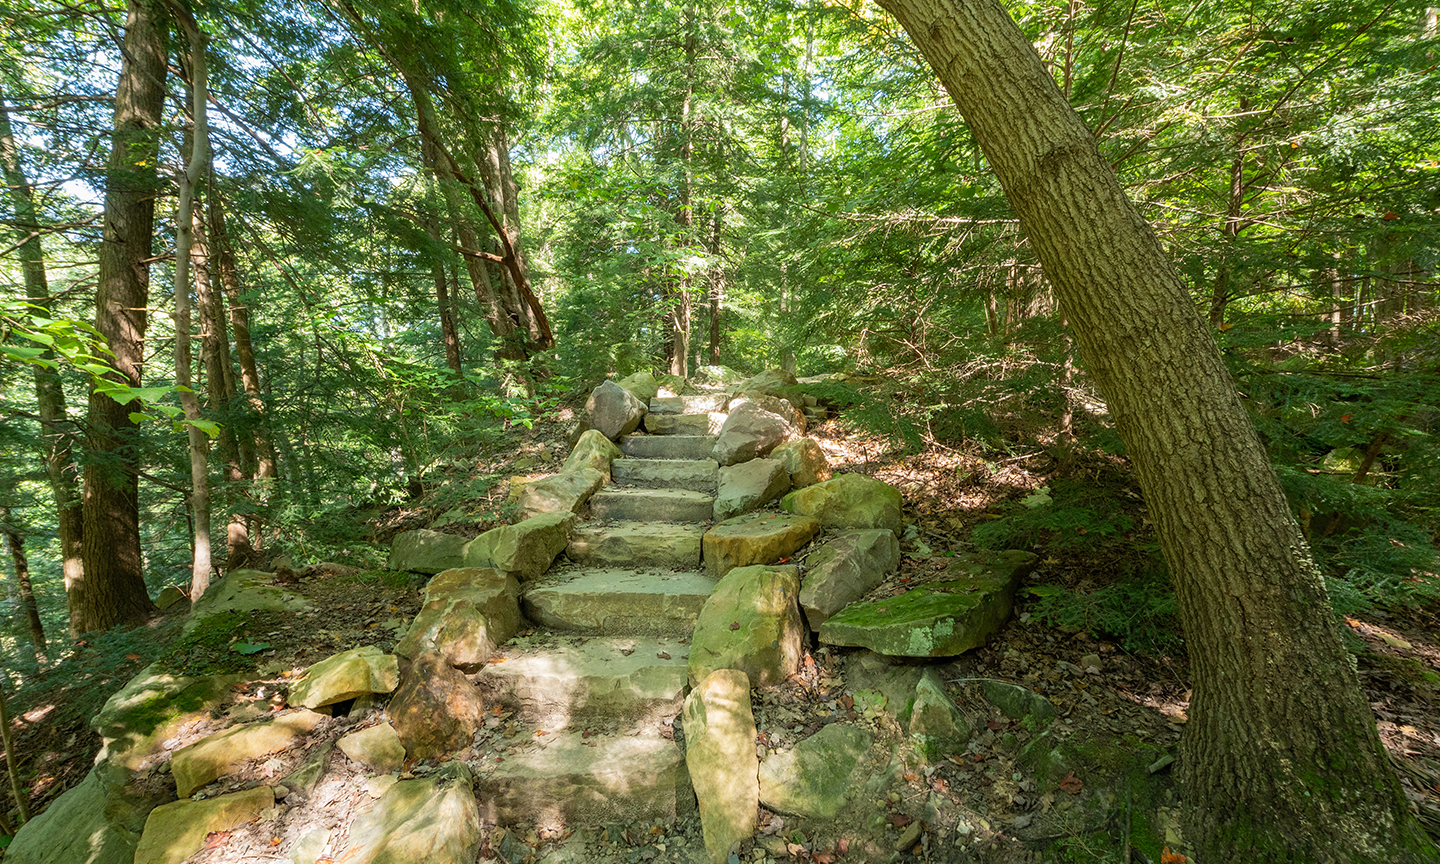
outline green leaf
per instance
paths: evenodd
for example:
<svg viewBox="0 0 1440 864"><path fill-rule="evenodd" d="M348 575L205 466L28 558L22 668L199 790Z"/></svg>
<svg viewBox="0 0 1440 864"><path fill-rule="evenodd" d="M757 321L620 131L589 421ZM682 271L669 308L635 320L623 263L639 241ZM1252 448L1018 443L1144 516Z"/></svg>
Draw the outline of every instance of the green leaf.
<svg viewBox="0 0 1440 864"><path fill-rule="evenodd" d="M271 643L267 642L252 643L243 641L234 643L230 649L242 655L252 655L265 650L271 647Z"/></svg>

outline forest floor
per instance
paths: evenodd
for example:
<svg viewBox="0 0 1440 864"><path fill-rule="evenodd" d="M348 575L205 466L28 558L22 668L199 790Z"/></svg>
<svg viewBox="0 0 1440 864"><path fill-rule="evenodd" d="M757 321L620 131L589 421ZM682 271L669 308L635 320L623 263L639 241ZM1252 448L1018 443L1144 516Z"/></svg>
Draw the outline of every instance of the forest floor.
<svg viewBox="0 0 1440 864"><path fill-rule="evenodd" d="M1131 541L1070 547L1040 546L1038 567L1027 577L1010 620L989 645L956 660L954 677L989 677L1020 681L1052 698L1064 726L1134 737L1165 749L1184 734L1190 686L1182 638L1170 639L1163 650L1127 651L1115 634L1061 626L1039 611L1039 586L1061 586L1084 594L1106 587L1135 546ZM1107 493L1133 502L1137 524L1144 526L1143 507L1124 462L1104 455L1072 457L1062 464L1046 452L1001 456L934 444L918 454L899 454L882 440L831 421L809 431L827 452L834 470L869 473L904 491L907 519L916 525L902 544L902 565L890 584L898 594L933 570L933 556L970 550L971 531L1014 502L1063 477L1106 488ZM30 680L11 698L12 735L34 814L84 777L100 746L87 724L107 697L147 664L182 649L179 613L170 613L141 628L120 630L69 645L63 658ZM1363 686L1407 794L1428 820L1433 834L1440 828L1440 604L1419 608L1376 610L1346 617ZM296 589L316 601L317 615L295 629L256 620L246 638L272 643L254 659L257 667L277 671L305 665L332 653L367 643L390 648L399 622L410 620L419 605L418 581L353 575L303 578ZM470 475L548 474L563 459L573 418L566 412L515 432L480 456ZM756 706L763 733L771 720L776 730L816 724L816 713L837 707L816 682L835 683L836 653L814 645L809 685L803 679ZM934 792L995 814L995 767L978 759L943 761L923 776L907 774L921 796ZM1023 813L1046 807L1046 789L999 806L1002 820L988 826L987 861L1040 860L1033 850L1058 838L1026 842ZM448 503L439 508L423 498L411 506L370 513L375 543L385 546L396 531L428 525ZM450 530L480 532L503 519L504 489L500 487ZM845 848L793 849L795 857L834 861ZM546 839L509 837L502 832L488 839L496 845L534 840L538 860ZM1116 850L1096 850L1092 859L1070 845L1072 860L1108 860ZM254 686L236 696L226 710L263 696ZM1005 718L981 718L991 734L1003 730ZM892 820L898 833L911 818L897 808ZM623 835L598 840L623 846L632 839ZM222 647L214 663L233 661Z"/></svg>

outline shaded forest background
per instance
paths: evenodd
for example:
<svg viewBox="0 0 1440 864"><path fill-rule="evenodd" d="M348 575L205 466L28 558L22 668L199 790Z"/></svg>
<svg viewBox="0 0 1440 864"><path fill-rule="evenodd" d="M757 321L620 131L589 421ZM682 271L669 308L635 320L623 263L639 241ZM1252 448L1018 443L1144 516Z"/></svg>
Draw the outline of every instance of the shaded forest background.
<svg viewBox="0 0 1440 864"><path fill-rule="evenodd" d="M884 440L891 454L950 453L955 482L997 474L1021 458L1045 461L1047 508L998 502L964 543L1105 555L1095 579L1041 590L1041 610L1056 622L1115 635L1136 652L1183 651L1159 551L1128 485L1098 481L1100 465L1123 472L1124 449L1066 334L1065 322L1005 197L931 70L891 18L863 3L592 2L371 4L332 3L222 2L194 9L195 31L171 33L159 134L143 383L116 391L135 413L144 573L149 592L190 583L196 545L191 436L205 442L217 569L278 554L379 568L375 520L402 504L478 523L498 517L505 476L476 461L518 427L557 420L600 380L644 369L694 375L782 366L804 375L844 373L823 386L845 423ZM1440 174L1436 9L1401 3L1068 2L1009 5L1175 261L1212 327L1343 613L1434 601L1440 454L1433 435L1440 399L1436 264ZM51 637L45 663L70 650L59 518L45 457L74 442L65 482L108 458L87 442L86 396L108 358L95 342L97 263L125 8L5 2L0 97L5 172L0 441L0 521L34 597L9 568L4 668L15 682L36 674L39 631ZM211 163L196 175L195 217L178 233L177 199L194 140L195 45L204 45ZM176 242L188 233L190 270L175 293ZM177 372L179 344L194 345L194 372ZM24 261L43 261L44 293L38 297ZM60 384L60 414L43 402ZM199 400L182 405L183 376Z"/></svg>

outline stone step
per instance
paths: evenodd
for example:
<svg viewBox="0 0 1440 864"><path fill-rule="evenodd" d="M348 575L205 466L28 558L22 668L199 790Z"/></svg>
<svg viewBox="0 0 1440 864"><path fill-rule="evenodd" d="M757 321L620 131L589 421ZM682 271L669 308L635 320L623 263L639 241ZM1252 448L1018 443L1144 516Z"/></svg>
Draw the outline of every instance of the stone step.
<svg viewBox="0 0 1440 864"><path fill-rule="evenodd" d="M722 411L731 396L725 393L702 393L683 396L657 397L650 400L648 411L654 414L702 414L714 411Z"/></svg>
<svg viewBox="0 0 1440 864"><path fill-rule="evenodd" d="M610 526L583 526L574 530L566 550L567 557L576 563L596 567L651 567L674 570L696 570L700 564L701 540L706 530L705 525L655 524L628 522Z"/></svg>
<svg viewBox="0 0 1440 864"><path fill-rule="evenodd" d="M688 460L697 460L708 459L718 437L714 435L629 435L621 438L619 447L626 456L645 459Z"/></svg>
<svg viewBox="0 0 1440 864"><path fill-rule="evenodd" d="M718 415L713 422L710 414L651 414L646 416L644 423L646 433L654 435L705 435L717 433L723 422L723 416Z"/></svg>
<svg viewBox="0 0 1440 864"><path fill-rule="evenodd" d="M718 463L708 458L686 459L653 458L620 458L611 463L612 481L618 485L652 488L682 489L713 494L718 486Z"/></svg>
<svg viewBox="0 0 1440 864"><path fill-rule="evenodd" d="M649 572L620 569L583 570L555 570L528 588L522 599L524 613L529 619L547 627L578 632L612 635L642 635L689 636L702 606L714 590L715 581L698 572Z"/></svg>
<svg viewBox="0 0 1440 864"><path fill-rule="evenodd" d="M579 637L551 636L540 645L521 648L508 646L497 653L505 659L497 663L494 657L477 684L485 694L487 705L498 702L524 719L552 733L565 728L575 732L598 720L652 729L680 712L686 685L689 645L674 637Z"/></svg>
<svg viewBox="0 0 1440 864"><path fill-rule="evenodd" d="M477 768L476 793L482 820L499 825L528 824L543 830L564 827L593 826L608 822L667 823L694 810L696 804L683 754L674 742L655 733L623 736L597 735L586 737L578 730L537 737L518 752L503 757L503 762L483 761Z"/></svg>
<svg viewBox="0 0 1440 864"><path fill-rule="evenodd" d="M713 519L714 497L701 492L672 488L629 488L605 490L596 494L590 499L590 511L592 519L605 521L688 522L703 522Z"/></svg>

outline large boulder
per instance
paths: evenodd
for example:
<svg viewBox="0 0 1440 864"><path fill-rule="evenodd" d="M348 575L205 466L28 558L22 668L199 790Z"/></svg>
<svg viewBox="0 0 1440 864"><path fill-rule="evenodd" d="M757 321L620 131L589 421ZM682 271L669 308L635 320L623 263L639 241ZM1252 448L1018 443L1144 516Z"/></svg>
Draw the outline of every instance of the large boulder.
<svg viewBox="0 0 1440 864"><path fill-rule="evenodd" d="M969 741L972 731L970 724L946 693L943 682L933 667L925 670L916 687L908 727L909 734L933 755L962 748Z"/></svg>
<svg viewBox="0 0 1440 864"><path fill-rule="evenodd" d="M185 724L208 715L212 709L223 703L236 679L227 676L185 677L167 674L153 663L140 672L120 690L111 695L99 712L90 721L90 728L100 735L105 746L103 758L112 764L130 770L138 770L145 759Z"/></svg>
<svg viewBox="0 0 1440 864"><path fill-rule="evenodd" d="M4 856L8 864L132 864L149 813L171 796L151 786L138 788L127 785L134 775L133 771L105 760L103 752L101 759L79 783L55 799L43 812L20 827Z"/></svg>
<svg viewBox="0 0 1440 864"><path fill-rule="evenodd" d="M781 507L788 512L816 517L827 527L866 529L887 529L897 532L902 528L902 497L900 491L881 481L859 474L843 474L821 483L793 491L782 499Z"/></svg>
<svg viewBox="0 0 1440 864"><path fill-rule="evenodd" d="M339 653L311 666L304 675L291 686L288 701L292 706L313 709L371 693L387 693L394 690L398 681L398 666L396 656L384 654L377 646L369 645Z"/></svg>
<svg viewBox="0 0 1440 864"><path fill-rule="evenodd" d="M387 569L399 571L411 571L432 574L463 565L464 549L469 540L465 537L424 529L400 532L393 540L391 554L387 563Z"/></svg>
<svg viewBox="0 0 1440 864"><path fill-rule="evenodd" d="M722 365L705 365L695 369L692 376L698 383L713 385L725 385L736 384L746 379L743 373Z"/></svg>
<svg viewBox="0 0 1440 864"><path fill-rule="evenodd" d="M758 759L755 747L756 728L750 698L750 683L745 673L732 669L720 669L709 674L698 684L685 701L682 718L686 739L686 762L698 801L705 847L711 864L725 864L738 843L750 837L755 832L758 801Z"/></svg>
<svg viewBox="0 0 1440 864"><path fill-rule="evenodd" d="M274 583L274 573L251 570L235 570L213 583L193 606L184 628L187 633L191 632L208 618L226 612L269 611L295 613L310 611L312 607L308 600L297 593Z"/></svg>
<svg viewBox="0 0 1440 864"><path fill-rule="evenodd" d="M831 473L826 455L815 440L808 438L797 438L779 445L770 453L770 458L781 461L789 474L792 486L798 489L831 480Z"/></svg>
<svg viewBox="0 0 1440 864"><path fill-rule="evenodd" d="M657 396L662 383L651 373L647 371L640 371L615 382L641 402L647 404Z"/></svg>
<svg viewBox="0 0 1440 864"><path fill-rule="evenodd" d="M558 554L565 549L576 517L571 512L555 512L536 515L514 524L493 529L476 538L466 547L465 566L469 568L493 568L516 576L522 580L533 580L547 571Z"/></svg>
<svg viewBox="0 0 1440 864"><path fill-rule="evenodd" d="M338 739L337 746L349 759L378 773L390 773L402 769L405 756L405 749L392 725L387 722L383 722L346 735Z"/></svg>
<svg viewBox="0 0 1440 864"><path fill-rule="evenodd" d="M412 659L426 652L440 652L454 667L475 668L485 663L495 648L519 632L523 623L519 607L520 586L514 576L491 569L459 568L445 571L432 578L425 590L425 603L394 651L398 656Z"/></svg>
<svg viewBox="0 0 1440 864"><path fill-rule="evenodd" d="M422 779L403 780L390 786L378 800L355 816L349 826L344 850L334 859L350 864L473 864L479 856L482 839L482 824L472 786L474 781L470 769L461 762L448 762L439 774Z"/></svg>
<svg viewBox="0 0 1440 864"><path fill-rule="evenodd" d="M420 655L411 665L388 707L391 723L412 759L432 758L468 747L484 719L484 701L478 689L442 655L433 652Z"/></svg>
<svg viewBox="0 0 1440 864"><path fill-rule="evenodd" d="M620 450L616 445L597 430L589 429L581 435L563 464L561 472L574 472L586 467L601 472L605 483L610 482L611 462L622 455Z"/></svg>
<svg viewBox="0 0 1440 864"><path fill-rule="evenodd" d="M198 789L233 772L250 760L290 748L314 729L325 717L320 714L303 709L263 722L234 726L204 738L175 752L171 762L171 771L176 783L178 798L188 798Z"/></svg>
<svg viewBox="0 0 1440 864"><path fill-rule="evenodd" d="M740 383L734 390L741 392L753 392L776 396L790 388L798 386L798 379L791 373L782 369L768 369Z"/></svg>
<svg viewBox="0 0 1440 864"><path fill-rule="evenodd" d="M768 411L753 401L747 401L730 412L712 449L711 457L722 467L765 456L778 445L796 433L793 421L779 414Z"/></svg>
<svg viewBox="0 0 1440 864"><path fill-rule="evenodd" d="M713 578L721 578L733 568L757 564L770 564L787 557L810 541L820 530L820 522L814 518L761 512L735 517L719 524L704 534L702 541L703 559L707 573Z"/></svg>
<svg viewBox="0 0 1440 864"><path fill-rule="evenodd" d="M546 513L575 513L605 484L607 474L589 466L565 469L559 474L523 484L519 491L517 501L521 520Z"/></svg>
<svg viewBox="0 0 1440 864"><path fill-rule="evenodd" d="M1029 552L1011 551L957 556L947 568L946 579L914 588L903 594L871 602L855 602L820 625L819 640L825 644L864 647L887 656L922 657L951 657L984 644L1002 625L1011 612L1014 593L1022 576L1033 567L1037 557Z"/></svg>
<svg viewBox="0 0 1440 864"><path fill-rule="evenodd" d="M759 800L765 807L775 812L809 818L834 819L854 788L849 778L860 758L869 748L873 739L871 733L853 725L834 723L824 727L789 750L771 753L759 767Z"/></svg>
<svg viewBox="0 0 1440 864"><path fill-rule="evenodd" d="M899 544L894 532L886 529L868 529L843 532L804 558L806 571L800 595L800 604L810 628L815 631L829 618L876 587L898 567L900 556Z"/></svg>
<svg viewBox="0 0 1440 864"><path fill-rule="evenodd" d="M769 459L756 459L719 469L718 491L713 504L714 520L721 521L753 511L778 498L790 489L790 477L782 462Z"/></svg>
<svg viewBox="0 0 1440 864"><path fill-rule="evenodd" d="M199 801L181 800L155 808L150 814L134 857L134 864L179 864L202 848L209 833L228 830L255 819L261 812L274 806L274 790L268 786L259 787Z"/></svg>
<svg viewBox="0 0 1440 864"><path fill-rule="evenodd" d="M637 429L646 413L646 404L615 382L607 381L592 391L586 405L587 417L591 426L613 441Z"/></svg>
<svg viewBox="0 0 1440 864"><path fill-rule="evenodd" d="M692 635L688 677L693 686L718 669L735 669L745 672L756 686L780 685L797 670L803 651L804 630L796 601L799 584L797 568L793 566L752 566L733 569L720 581L700 612Z"/></svg>

